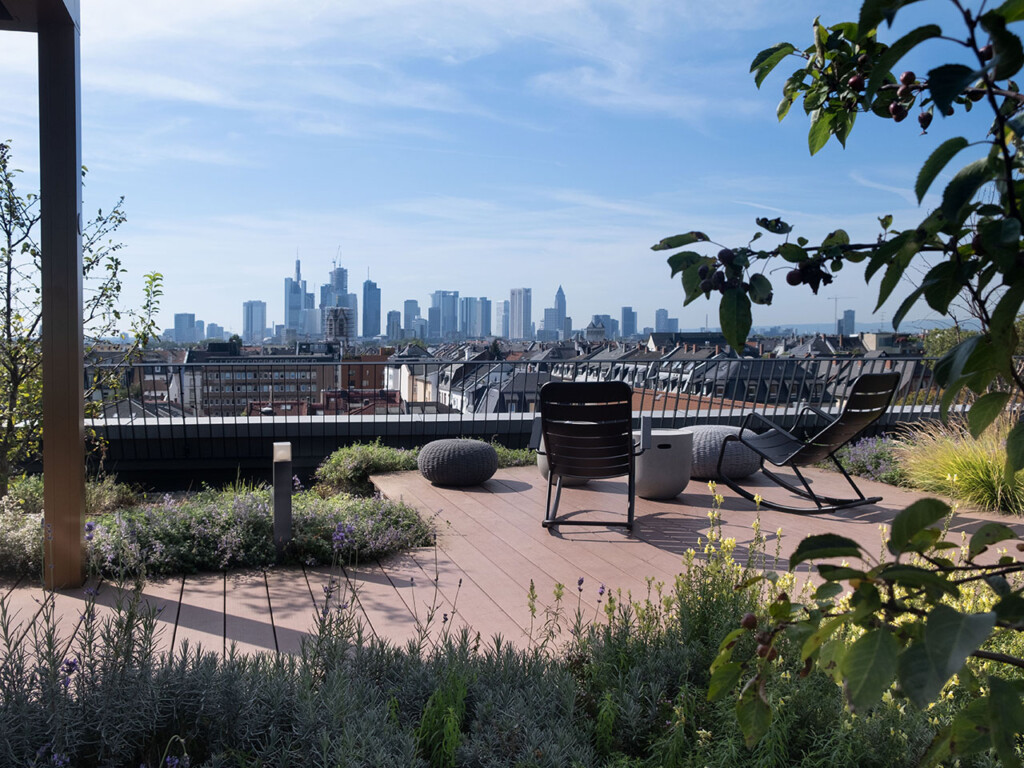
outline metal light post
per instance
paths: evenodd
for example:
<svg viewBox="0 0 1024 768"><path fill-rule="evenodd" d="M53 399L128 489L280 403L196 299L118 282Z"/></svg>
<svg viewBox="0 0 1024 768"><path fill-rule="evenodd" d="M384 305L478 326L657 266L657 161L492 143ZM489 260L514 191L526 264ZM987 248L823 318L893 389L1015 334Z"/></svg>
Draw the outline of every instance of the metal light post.
<svg viewBox="0 0 1024 768"><path fill-rule="evenodd" d="M273 447L273 534L277 560L283 560L285 549L292 537L292 454L290 442L274 442Z"/></svg>

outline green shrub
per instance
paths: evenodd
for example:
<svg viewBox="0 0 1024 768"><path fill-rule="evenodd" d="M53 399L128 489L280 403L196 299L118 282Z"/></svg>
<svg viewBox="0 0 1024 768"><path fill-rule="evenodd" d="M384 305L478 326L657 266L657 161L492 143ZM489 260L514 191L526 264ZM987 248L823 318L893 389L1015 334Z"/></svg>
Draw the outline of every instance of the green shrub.
<svg viewBox="0 0 1024 768"><path fill-rule="evenodd" d="M167 494L160 502L97 518L88 549L91 565L99 572L166 574L266 566L276 562L272 537L273 521L270 491L264 487L251 489L205 490L179 499ZM349 528L341 554L346 560L374 558L431 542L432 529L415 510L403 504L379 498L353 498L342 496L325 499L309 491L293 495L293 541L288 551L289 561L315 565L330 564L335 554L333 537L339 523Z"/></svg>
<svg viewBox="0 0 1024 768"><path fill-rule="evenodd" d="M409 450L393 448L382 445L379 439L372 443L356 444L339 449L326 458L316 471L315 477L324 490L321 492L346 493L362 496L371 496L375 490L369 480L370 475L383 473L417 469L418 448Z"/></svg>
<svg viewBox="0 0 1024 768"><path fill-rule="evenodd" d="M906 427L907 438L894 443L894 452L905 472L909 484L926 492L950 496L973 507L1013 514L1024 514L1024 470L1009 478L1005 473L1006 452L1005 442L1013 423L1005 416L995 421L978 439L973 438L965 420L952 418L945 424L933 420Z"/></svg>
<svg viewBox="0 0 1024 768"><path fill-rule="evenodd" d="M379 439L371 443L356 444L339 449L326 458L316 470L315 476L319 485L318 490L322 495L339 492L362 496L370 496L376 491L369 480L370 475L417 469L418 448L408 449L394 448L382 445ZM536 453L528 449L510 449L496 442L491 442L497 453L500 468L530 465L536 461Z"/></svg>
<svg viewBox="0 0 1024 768"><path fill-rule="evenodd" d="M896 455L895 441L887 436L865 437L854 443L842 447L835 455L849 474L867 478L892 485L906 485L906 475ZM834 465L830 462L822 462L823 467L834 470Z"/></svg>
<svg viewBox="0 0 1024 768"><path fill-rule="evenodd" d="M88 478L86 482L86 514L101 514L137 504L141 495L131 486L117 482L113 476L103 475L98 478ZM23 512L40 515L43 511L43 475L23 475L11 477L8 493L20 506Z"/></svg>

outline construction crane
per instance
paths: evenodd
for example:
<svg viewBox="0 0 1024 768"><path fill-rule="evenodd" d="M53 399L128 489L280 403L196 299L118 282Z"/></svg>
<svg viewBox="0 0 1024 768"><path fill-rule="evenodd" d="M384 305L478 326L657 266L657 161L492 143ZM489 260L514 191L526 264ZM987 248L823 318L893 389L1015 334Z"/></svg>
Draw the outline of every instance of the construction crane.
<svg viewBox="0 0 1024 768"><path fill-rule="evenodd" d="M825 298L834 302L834 319L832 327L834 332L838 327L838 300L857 298L852 296L830 296Z"/></svg>

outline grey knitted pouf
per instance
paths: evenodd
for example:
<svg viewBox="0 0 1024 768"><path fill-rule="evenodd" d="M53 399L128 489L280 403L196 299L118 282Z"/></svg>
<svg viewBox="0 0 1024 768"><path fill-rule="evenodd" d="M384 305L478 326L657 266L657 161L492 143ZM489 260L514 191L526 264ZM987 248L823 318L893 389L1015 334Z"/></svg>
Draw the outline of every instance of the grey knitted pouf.
<svg viewBox="0 0 1024 768"><path fill-rule="evenodd" d="M436 485L461 487L481 484L492 476L498 468L498 458L495 449L487 443L481 441L466 439L441 439L429 443L420 450L418 457L418 467L424 477Z"/></svg>
<svg viewBox="0 0 1024 768"><path fill-rule="evenodd" d="M739 433L741 428L721 425L703 425L689 428L693 435L693 450L692 477L701 480L718 480L718 461L723 441L727 435ZM730 479L737 479L749 476L758 470L760 466L759 456L748 448L734 441L729 441L723 462L723 470Z"/></svg>

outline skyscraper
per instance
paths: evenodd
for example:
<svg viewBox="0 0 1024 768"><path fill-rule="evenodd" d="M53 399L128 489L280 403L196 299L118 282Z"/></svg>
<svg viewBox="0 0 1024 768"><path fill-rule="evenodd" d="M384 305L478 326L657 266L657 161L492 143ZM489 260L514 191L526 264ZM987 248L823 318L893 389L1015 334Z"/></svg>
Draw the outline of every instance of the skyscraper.
<svg viewBox="0 0 1024 768"><path fill-rule="evenodd" d="M480 297L477 312L477 316L478 330L476 335L481 338L487 337L492 335L491 327L492 307L491 301L485 297Z"/></svg>
<svg viewBox="0 0 1024 768"><path fill-rule="evenodd" d="M561 329L564 325L567 312L565 295L561 285L559 285L555 295L555 301L554 305L557 315L556 315L558 324L555 330Z"/></svg>
<svg viewBox="0 0 1024 768"><path fill-rule="evenodd" d="M284 317L286 330L302 331L302 310L312 306L312 295L307 302L305 281L301 280L300 260L296 258L295 265L295 278L285 278Z"/></svg>
<svg viewBox="0 0 1024 768"><path fill-rule="evenodd" d="M371 338L380 335L381 329L381 292L376 283L368 279L363 284L363 322L362 337Z"/></svg>
<svg viewBox="0 0 1024 768"><path fill-rule="evenodd" d="M637 313L629 306L625 306L621 308L621 336L626 339L636 336L637 332Z"/></svg>
<svg viewBox="0 0 1024 768"><path fill-rule="evenodd" d="M244 344L260 344L264 339L267 327L266 320L266 302L257 300L243 302L243 329L242 338Z"/></svg>
<svg viewBox="0 0 1024 768"><path fill-rule="evenodd" d="M190 344L197 341L196 334L196 323L194 313L176 313L174 316L174 332L176 344Z"/></svg>
<svg viewBox="0 0 1024 768"><path fill-rule="evenodd" d="M532 338L532 327L531 288L515 288L510 291L509 339L520 340Z"/></svg>
<svg viewBox="0 0 1024 768"><path fill-rule="evenodd" d="M404 319L403 328L406 330L412 330L416 319L420 317L420 310L418 301L410 299L404 301L403 309L404 313L403 321Z"/></svg>
<svg viewBox="0 0 1024 768"><path fill-rule="evenodd" d="M664 333L669 331L669 326L668 309L660 308L655 311L655 332L660 333Z"/></svg>
<svg viewBox="0 0 1024 768"><path fill-rule="evenodd" d="M393 340L400 339L402 335L402 328L401 324L402 318L402 313L397 310L392 310L387 312L386 335L389 340Z"/></svg>
<svg viewBox="0 0 1024 768"><path fill-rule="evenodd" d="M845 310L842 317L837 321L837 334L841 336L845 335L847 336L856 334L855 325L855 310Z"/></svg>
<svg viewBox="0 0 1024 768"><path fill-rule="evenodd" d="M510 327L509 323L510 313L510 301L504 300L497 305L497 335L504 338L509 338L509 333Z"/></svg>
<svg viewBox="0 0 1024 768"><path fill-rule="evenodd" d="M436 291L431 294L432 308L439 309L439 325L436 337L442 339L455 337L459 330L459 291Z"/></svg>

